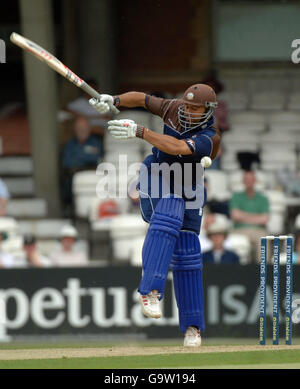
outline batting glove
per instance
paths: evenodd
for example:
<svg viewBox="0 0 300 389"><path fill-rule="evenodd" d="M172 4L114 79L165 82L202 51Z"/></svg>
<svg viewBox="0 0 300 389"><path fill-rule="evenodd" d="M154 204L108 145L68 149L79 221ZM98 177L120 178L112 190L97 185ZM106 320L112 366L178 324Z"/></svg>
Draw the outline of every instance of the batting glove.
<svg viewBox="0 0 300 389"><path fill-rule="evenodd" d="M117 139L125 139L134 138L136 137L137 125L133 120L127 119L124 119L120 120L112 120L108 122L108 129L113 137Z"/></svg>
<svg viewBox="0 0 300 389"><path fill-rule="evenodd" d="M105 94L101 94L99 99L93 98L89 100L89 104L95 108L100 114L105 114L109 112L110 110L114 113L118 115L119 111L114 105L114 100L113 96Z"/></svg>

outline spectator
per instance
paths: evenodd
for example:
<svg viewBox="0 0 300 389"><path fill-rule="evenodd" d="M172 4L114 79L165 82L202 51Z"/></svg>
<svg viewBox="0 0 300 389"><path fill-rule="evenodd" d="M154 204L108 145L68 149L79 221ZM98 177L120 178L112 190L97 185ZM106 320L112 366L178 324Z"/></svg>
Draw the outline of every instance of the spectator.
<svg viewBox="0 0 300 389"><path fill-rule="evenodd" d="M214 221L208 226L207 231L207 235L213 245L212 249L203 253L203 263L210 263L219 264L228 263L239 264L240 260L237 254L225 248L224 244L226 239L228 235L230 225L229 224L229 220L224 215L220 214L216 214L214 217Z"/></svg>
<svg viewBox="0 0 300 389"><path fill-rule="evenodd" d="M243 179L245 187L245 191L237 193L234 193L230 203L230 214L234 224L234 232L246 235L249 239L253 247L256 263L259 263L260 253L260 240L262 236L266 236L267 234L266 226L269 219L269 202L266 196L260 193L255 191L255 173L252 171L245 171Z"/></svg>
<svg viewBox="0 0 300 389"><path fill-rule="evenodd" d="M13 267L14 265L14 258L11 254L7 253L3 250L2 243L8 238L8 234L4 231L0 231L0 269L2 268L6 268Z"/></svg>
<svg viewBox="0 0 300 389"><path fill-rule="evenodd" d="M7 205L9 197L10 199L10 194L7 188L7 187L2 179L0 179L0 217L2 217L6 215Z"/></svg>
<svg viewBox="0 0 300 389"><path fill-rule="evenodd" d="M91 128L87 119L82 117L76 119L74 126L75 135L65 146L63 150L62 162L63 168L61 188L62 186L62 201L65 209L68 213L72 208L72 181L74 173L81 170L86 170L92 168L96 168L102 154L101 151L101 142L95 135L91 135Z"/></svg>
<svg viewBox="0 0 300 389"><path fill-rule="evenodd" d="M218 107L215 109L214 114L215 119L218 127L221 132L222 133L229 130L228 115L228 110L227 103L220 98L218 97L217 99L218 103ZM213 88L217 96L224 90L224 86L220 80L218 78L216 69L210 69L207 74L202 81L202 83L206 84Z"/></svg>
<svg viewBox="0 0 300 389"><path fill-rule="evenodd" d="M60 250L56 251L51 255L51 259L54 266L63 267L69 267L84 266L88 264L88 259L86 255L83 251L79 251L75 246L76 239L78 238L78 232L72 225L67 225L62 228L60 235L61 237L61 246Z"/></svg>
<svg viewBox="0 0 300 389"><path fill-rule="evenodd" d="M104 115L99 114L89 103L91 96L83 92L82 96L71 102L67 104L66 109L69 112L73 114L76 118L81 117L85 117L89 122L91 127L92 133L100 135L103 139L107 126L107 122L111 119L111 115L106 114ZM93 89L97 90L99 89L96 80L92 79L87 79L86 81Z"/></svg>
<svg viewBox="0 0 300 389"><path fill-rule="evenodd" d="M51 265L51 263L48 258L42 255L41 254L38 249L36 240L35 236L31 235L32 234L28 234L23 237L23 244L24 258L25 266L30 267L47 267Z"/></svg>

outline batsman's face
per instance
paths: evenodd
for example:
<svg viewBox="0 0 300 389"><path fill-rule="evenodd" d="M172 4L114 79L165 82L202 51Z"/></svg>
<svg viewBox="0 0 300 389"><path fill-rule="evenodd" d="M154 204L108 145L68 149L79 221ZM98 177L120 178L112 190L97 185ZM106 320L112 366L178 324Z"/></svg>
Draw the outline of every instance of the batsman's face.
<svg viewBox="0 0 300 389"><path fill-rule="evenodd" d="M198 107L191 105L186 104L185 107L185 112L184 112L186 120L191 124L196 123L200 120L202 116L205 112L206 108L201 106L202 107Z"/></svg>

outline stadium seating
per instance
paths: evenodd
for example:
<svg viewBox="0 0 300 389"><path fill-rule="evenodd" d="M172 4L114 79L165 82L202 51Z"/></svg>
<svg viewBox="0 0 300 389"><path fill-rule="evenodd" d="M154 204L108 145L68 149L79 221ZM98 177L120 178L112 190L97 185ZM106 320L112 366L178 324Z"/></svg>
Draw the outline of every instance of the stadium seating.
<svg viewBox="0 0 300 389"><path fill-rule="evenodd" d="M300 92L298 91L297 91L293 93L289 96L287 103L287 109L290 110L300 110Z"/></svg>
<svg viewBox="0 0 300 389"><path fill-rule="evenodd" d="M283 233L285 224L284 226L287 207L285 197L283 191L275 190L266 190L265 193L269 200L270 208L270 216L267 227L269 234L277 235Z"/></svg>
<svg viewBox="0 0 300 389"><path fill-rule="evenodd" d="M293 150L297 147L297 143L298 139L297 134L294 134L289 132L287 136L286 132L283 130L279 131L270 131L265 134L261 135L261 148L265 150L266 149L273 149L275 148L283 150L285 149L288 150Z"/></svg>
<svg viewBox="0 0 300 389"><path fill-rule="evenodd" d="M115 151L108 153L106 153L103 162L105 162L113 164L117 170L122 169L123 169L127 162L127 166L128 168L130 164L136 163L140 163L142 160L142 155L140 151L138 150L132 150L128 151L123 145L123 150Z"/></svg>
<svg viewBox="0 0 300 389"><path fill-rule="evenodd" d="M159 133L163 133L163 129L164 123L162 119L160 117L152 115L151 117L151 121L150 128L151 129L156 132Z"/></svg>
<svg viewBox="0 0 300 389"><path fill-rule="evenodd" d="M224 92L223 92L218 95L218 99L221 101L222 100L226 102L229 110L244 110L248 108L248 104L249 98L247 93L246 92L234 91L226 91Z"/></svg>
<svg viewBox="0 0 300 389"><path fill-rule="evenodd" d="M4 157L1 157L0 162L0 176L19 176L32 175L33 173L33 163L31 157L15 156L8 156Z"/></svg>
<svg viewBox="0 0 300 389"><path fill-rule="evenodd" d="M265 150L261 155L261 166L262 170L271 171L277 171L283 169L289 168L295 170L296 170L298 166L297 155L293 150L285 149L281 149L279 143L277 148L270 148L269 150Z"/></svg>
<svg viewBox="0 0 300 389"><path fill-rule="evenodd" d="M233 153L235 152L248 151L254 152L258 151L260 142L260 138L258 134L254 132L241 132L237 130L235 131L230 131L224 134L222 138L222 144L225 150L225 151L229 151Z"/></svg>
<svg viewBox="0 0 300 389"><path fill-rule="evenodd" d="M9 192L12 197L29 197L34 196L34 181L33 177L4 177L3 180L7 187Z"/></svg>
<svg viewBox="0 0 300 389"><path fill-rule="evenodd" d="M248 131L249 133L256 132L263 132L266 128L266 115L259 112L249 111L243 111L239 112L231 112L229 116L230 128L230 132L234 131Z"/></svg>
<svg viewBox="0 0 300 389"><path fill-rule="evenodd" d="M296 112L283 111L281 112L276 112L269 116L269 127L271 131L280 131L284 133L286 137L287 136L290 136L290 131L300 131L300 113ZM287 135L285 131L289 131L289 134Z"/></svg>
<svg viewBox="0 0 300 389"><path fill-rule="evenodd" d="M72 225L71 220L67 219L33 219L31 220L19 220L18 223L19 232L23 235L26 234L32 234L38 239L59 239L61 230L63 226L68 225Z"/></svg>
<svg viewBox="0 0 300 389"><path fill-rule="evenodd" d="M250 255L251 253L251 244L248 238L244 235L231 232L224 243L225 247L226 248L235 252L239 256L241 265L242 264L246 264L250 263L251 259Z"/></svg>
<svg viewBox="0 0 300 389"><path fill-rule="evenodd" d="M240 168L239 161L238 163L236 152L238 150L228 150L227 152L226 148L223 153L221 158L221 162L222 170L226 172L229 172L234 171Z"/></svg>
<svg viewBox="0 0 300 389"><path fill-rule="evenodd" d="M265 111L272 110L281 110L284 108L285 104L285 95L282 93L278 91L274 92L262 91L264 92L255 93L252 97L252 99L250 105L250 109L259 111L261 110Z"/></svg>
<svg viewBox="0 0 300 389"><path fill-rule="evenodd" d="M7 206L7 215L16 218L38 218L47 217L48 212L46 200L42 198L32 198L28 199L10 199Z"/></svg>
<svg viewBox="0 0 300 389"><path fill-rule="evenodd" d="M122 261L130 261L134 253L136 262L136 256L137 256L136 250L137 244L141 248L141 240L145 237L148 226L148 224L141 219L140 215L130 214L125 214L112 218L110 226L110 230L113 248L113 254L114 260Z"/></svg>
<svg viewBox="0 0 300 389"><path fill-rule="evenodd" d="M140 139L132 139L129 141L119 140L114 138L108 133L107 132L104 138L104 147L105 155L107 155L112 152L116 151L121 152L125 152L129 153L131 151L137 152L141 150L142 148L142 143Z"/></svg>
<svg viewBox="0 0 300 389"><path fill-rule="evenodd" d="M228 200L231 196L231 194L228 187L228 182L227 175L225 172L217 170L206 170L205 175L207 179L208 192L207 190L207 192L208 200L213 199L221 201Z"/></svg>

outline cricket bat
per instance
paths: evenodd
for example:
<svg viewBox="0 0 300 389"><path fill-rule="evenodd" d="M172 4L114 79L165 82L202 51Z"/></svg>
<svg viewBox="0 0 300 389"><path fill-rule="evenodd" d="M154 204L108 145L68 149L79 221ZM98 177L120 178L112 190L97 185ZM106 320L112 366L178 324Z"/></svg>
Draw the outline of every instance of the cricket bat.
<svg viewBox="0 0 300 389"><path fill-rule="evenodd" d="M53 55L35 43L19 34L13 32L10 37L10 40L15 44L36 57L41 61L46 63L50 67L58 73L84 91L90 96L99 99L101 95L89 85L82 79L73 72L65 65ZM119 113L119 110L113 105L111 105L110 108L114 113Z"/></svg>

